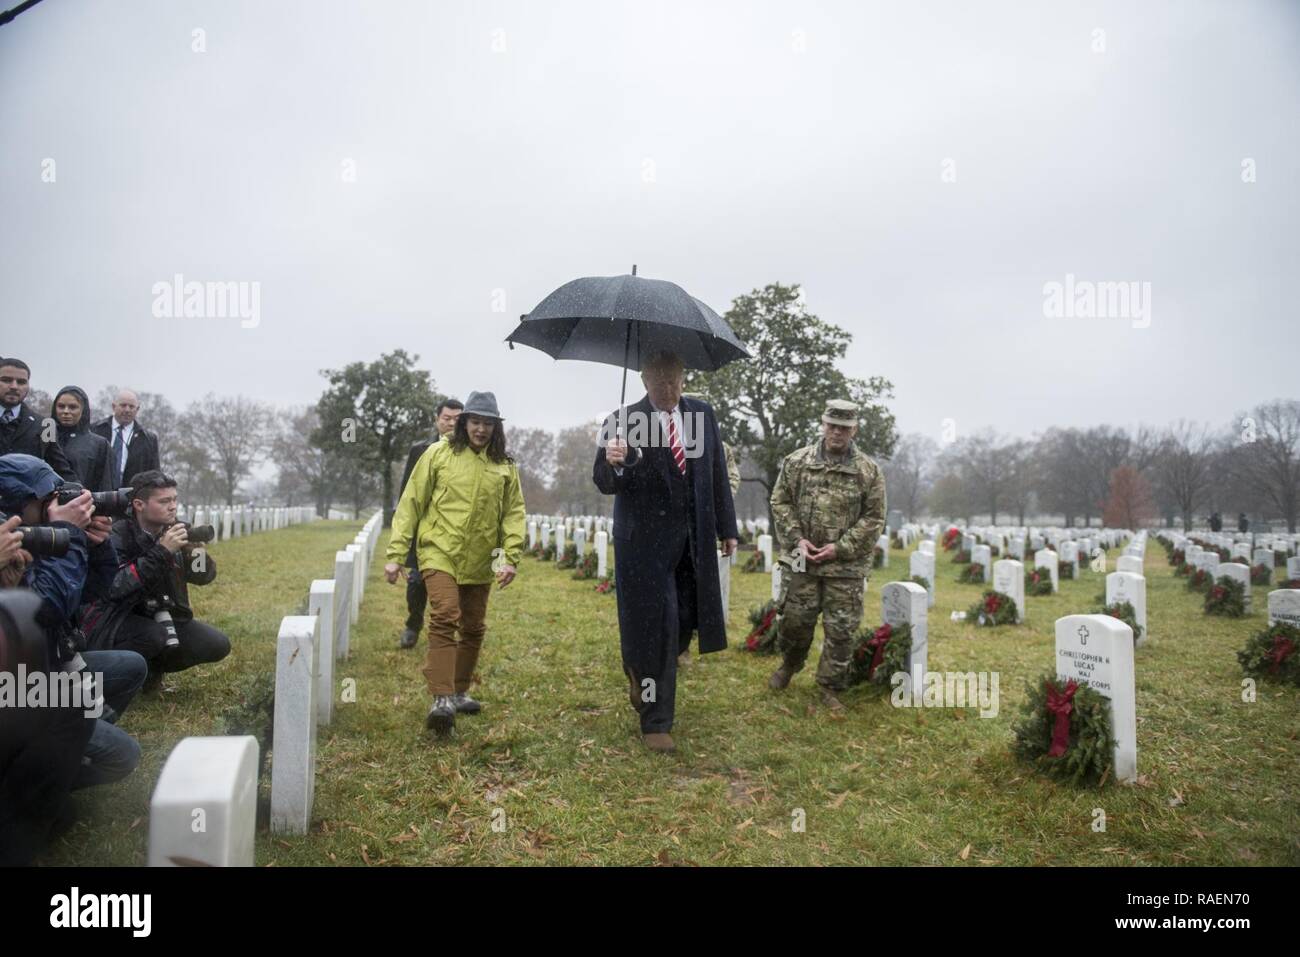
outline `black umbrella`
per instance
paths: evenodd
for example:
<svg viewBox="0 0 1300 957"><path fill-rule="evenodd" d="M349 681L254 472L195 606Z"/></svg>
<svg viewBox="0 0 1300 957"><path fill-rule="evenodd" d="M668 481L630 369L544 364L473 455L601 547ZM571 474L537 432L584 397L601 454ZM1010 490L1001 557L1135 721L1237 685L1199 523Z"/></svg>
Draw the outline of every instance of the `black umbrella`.
<svg viewBox="0 0 1300 957"><path fill-rule="evenodd" d="M623 384L619 407L625 404L627 369L641 370L643 360L659 351L670 351L680 357L685 367L712 372L730 362L749 357L749 352L715 311L672 282L637 277L635 265L630 275L579 278L560 286L520 320L519 326L505 339L512 347L517 343L539 349L555 359L583 360L623 366Z"/></svg>

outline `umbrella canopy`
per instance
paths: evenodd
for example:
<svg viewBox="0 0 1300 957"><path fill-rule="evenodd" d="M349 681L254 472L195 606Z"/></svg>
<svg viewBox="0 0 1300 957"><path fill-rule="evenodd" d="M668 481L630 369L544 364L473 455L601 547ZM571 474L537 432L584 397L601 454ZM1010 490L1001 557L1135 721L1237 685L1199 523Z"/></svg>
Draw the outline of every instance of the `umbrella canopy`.
<svg viewBox="0 0 1300 957"><path fill-rule="evenodd" d="M748 351L716 312L672 282L632 276L590 277L573 280L556 289L524 317L506 341L539 349L554 358L592 361L640 370L643 361L662 349L676 353L687 368L713 371L734 360L750 357Z"/></svg>

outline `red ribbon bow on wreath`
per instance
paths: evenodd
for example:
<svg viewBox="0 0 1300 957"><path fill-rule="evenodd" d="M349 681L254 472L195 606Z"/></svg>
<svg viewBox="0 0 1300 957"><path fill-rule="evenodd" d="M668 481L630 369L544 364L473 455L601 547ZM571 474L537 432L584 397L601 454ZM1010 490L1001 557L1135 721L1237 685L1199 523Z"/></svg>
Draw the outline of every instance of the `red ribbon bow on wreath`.
<svg viewBox="0 0 1300 957"><path fill-rule="evenodd" d="M885 647L892 635L892 625L884 624L873 632L872 638L865 643L867 647L873 649L873 657L867 673L867 680L871 680L875 670L882 661Z"/></svg>
<svg viewBox="0 0 1300 957"><path fill-rule="evenodd" d="M1277 674L1281 665L1285 660L1296 648L1295 642L1291 639L1279 634L1274 636L1272 648L1265 658L1270 662L1269 669L1270 674Z"/></svg>
<svg viewBox="0 0 1300 957"><path fill-rule="evenodd" d="M750 634L745 640L748 650L754 650L757 646L758 639L767 632L776 614L776 608L774 607L766 613L759 625Z"/></svg>
<svg viewBox="0 0 1300 957"><path fill-rule="evenodd" d="M1072 709L1072 699L1079 688L1077 682L1071 679L1066 684L1063 690L1059 690L1048 683L1046 688L1047 696L1046 706L1048 711L1055 715L1055 720L1051 746L1048 752L1048 757L1061 757L1068 747L1069 729L1069 719Z"/></svg>
<svg viewBox="0 0 1300 957"><path fill-rule="evenodd" d="M991 594L985 601L985 610L991 614L996 614L1001 606L1001 598L996 594Z"/></svg>

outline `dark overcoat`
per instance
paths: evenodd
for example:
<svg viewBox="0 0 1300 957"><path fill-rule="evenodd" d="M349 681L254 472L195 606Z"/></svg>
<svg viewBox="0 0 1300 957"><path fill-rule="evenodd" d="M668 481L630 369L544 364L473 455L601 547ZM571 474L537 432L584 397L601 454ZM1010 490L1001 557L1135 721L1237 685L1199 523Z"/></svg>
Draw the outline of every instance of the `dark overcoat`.
<svg viewBox="0 0 1300 957"><path fill-rule="evenodd" d="M680 519L675 529L670 521L671 493L669 468L677 468L666 443L656 444L629 428L628 446L639 451L641 459L618 474L606 460L604 442L598 447L592 478L602 493L614 495L615 584L625 664L642 674L654 672L660 660L667 587L679 554L672 554L671 540L680 541ZM726 648L726 629L716 555L719 540L738 538L735 511L718 425L712 407L702 401L683 397L678 405L684 419L702 422L698 433L685 436L688 455L700 444L699 454L688 458L691 541L696 572L695 607L679 609L679 620L697 627L701 654ZM658 418L647 397L628 407L629 416L637 413L657 423ZM614 435L615 412L606 422L605 435Z"/></svg>
<svg viewBox="0 0 1300 957"><path fill-rule="evenodd" d="M130 480L134 475L144 471L161 469L157 435L145 429L137 419L131 439L127 445L125 466L120 477L116 474L116 462L112 452L114 418L110 416L93 425L92 431L106 439L109 444L110 471L113 487L130 485Z"/></svg>

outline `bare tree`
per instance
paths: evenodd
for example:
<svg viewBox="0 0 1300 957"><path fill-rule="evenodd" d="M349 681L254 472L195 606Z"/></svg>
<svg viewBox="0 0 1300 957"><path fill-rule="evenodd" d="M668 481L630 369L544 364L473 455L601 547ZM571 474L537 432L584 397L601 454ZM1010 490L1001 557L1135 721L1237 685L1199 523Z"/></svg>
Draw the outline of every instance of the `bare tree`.
<svg viewBox="0 0 1300 957"><path fill-rule="evenodd" d="M514 428L507 433L507 449L519 469L521 486L525 501L531 511L548 512L554 510L551 496L556 464L555 435L548 430L537 428ZM594 459L594 445L591 453Z"/></svg>
<svg viewBox="0 0 1300 957"><path fill-rule="evenodd" d="M885 476L889 504L903 512L908 520L912 520L925 503L926 496L933 484L933 466L938 453L938 447L934 440L920 433L912 433L900 439L891 457L880 462Z"/></svg>
<svg viewBox="0 0 1300 957"><path fill-rule="evenodd" d="M1151 468L1159 501L1175 510L1181 518L1184 532L1190 532L1195 512L1202 502L1210 482L1214 453L1214 439L1207 427L1181 420L1163 433Z"/></svg>
<svg viewBox="0 0 1300 957"><path fill-rule="evenodd" d="M1232 447L1229 460L1234 474L1240 477L1246 486L1265 497L1287 523L1288 531L1295 533L1297 526L1297 516L1300 511L1300 400L1279 399L1257 406L1251 413L1238 415L1233 421L1239 441Z"/></svg>
<svg viewBox="0 0 1300 957"><path fill-rule="evenodd" d="M304 409L292 411L282 419L282 426L271 442L275 460L279 467L277 491L286 498L286 503L291 505L295 495L305 495L313 502L318 516L327 517L333 498L345 494L341 479L341 462L338 455L329 449L312 443L311 438L320 425L316 407L308 407Z"/></svg>
<svg viewBox="0 0 1300 957"><path fill-rule="evenodd" d="M272 411L265 404L242 397L217 397L209 393L203 400L190 404L185 413L186 424L193 439L209 452L221 495L227 505L232 505L240 481L247 477L269 446L272 433Z"/></svg>

